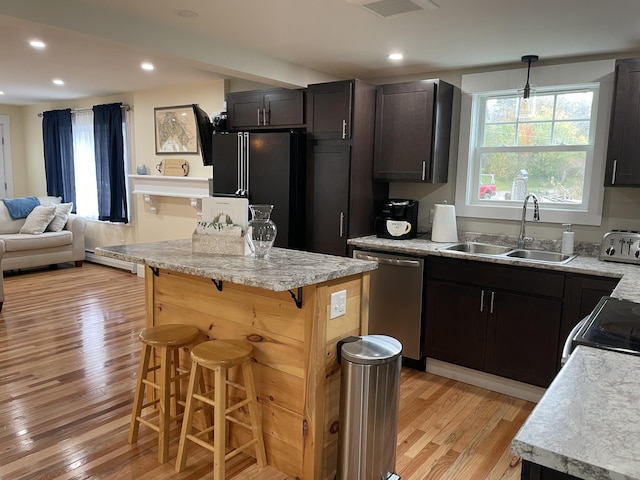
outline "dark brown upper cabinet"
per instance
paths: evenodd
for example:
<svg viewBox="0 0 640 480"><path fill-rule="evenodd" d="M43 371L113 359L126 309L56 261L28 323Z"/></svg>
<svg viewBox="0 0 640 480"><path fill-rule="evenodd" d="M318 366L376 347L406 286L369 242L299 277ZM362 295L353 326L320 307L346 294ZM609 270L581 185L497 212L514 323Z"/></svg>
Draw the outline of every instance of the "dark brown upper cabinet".
<svg viewBox="0 0 640 480"><path fill-rule="evenodd" d="M383 85L377 88L374 160L374 179L385 181L398 181L436 183L447 183L454 88L451 84L436 79L432 80Z"/></svg>
<svg viewBox="0 0 640 480"><path fill-rule="evenodd" d="M309 85L307 95L307 129L313 136L314 140L348 140L352 139L353 106L356 83L361 83L355 80L350 80Z"/></svg>
<svg viewBox="0 0 640 480"><path fill-rule="evenodd" d="M304 126L304 91L299 89L295 90L285 89L270 89L253 91L228 93L226 97L228 120L230 130L293 128Z"/></svg>
<svg viewBox="0 0 640 480"><path fill-rule="evenodd" d="M640 58L616 60L615 86L612 109L605 177L605 186L640 187Z"/></svg>

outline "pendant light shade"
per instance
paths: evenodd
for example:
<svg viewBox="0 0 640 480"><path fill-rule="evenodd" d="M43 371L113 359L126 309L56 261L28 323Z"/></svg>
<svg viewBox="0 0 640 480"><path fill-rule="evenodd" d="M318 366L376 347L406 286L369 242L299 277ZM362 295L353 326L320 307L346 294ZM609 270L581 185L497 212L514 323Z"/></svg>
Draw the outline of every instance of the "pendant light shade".
<svg viewBox="0 0 640 480"><path fill-rule="evenodd" d="M534 117L535 113L535 92L533 86L530 82L530 71L531 63L538 61L538 55L526 55L521 57L521 61L527 63L527 76L525 85L520 87L518 91L521 97L518 102L518 119L529 119Z"/></svg>

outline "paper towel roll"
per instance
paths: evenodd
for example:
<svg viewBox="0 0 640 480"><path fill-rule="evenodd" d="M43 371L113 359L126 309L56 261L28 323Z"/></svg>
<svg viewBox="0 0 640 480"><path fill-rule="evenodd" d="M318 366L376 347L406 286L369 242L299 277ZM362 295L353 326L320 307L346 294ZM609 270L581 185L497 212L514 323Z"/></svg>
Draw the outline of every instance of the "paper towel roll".
<svg viewBox="0 0 640 480"><path fill-rule="evenodd" d="M432 241L437 242L457 242L458 238L455 211L455 205L437 204L434 207L434 215L432 227Z"/></svg>

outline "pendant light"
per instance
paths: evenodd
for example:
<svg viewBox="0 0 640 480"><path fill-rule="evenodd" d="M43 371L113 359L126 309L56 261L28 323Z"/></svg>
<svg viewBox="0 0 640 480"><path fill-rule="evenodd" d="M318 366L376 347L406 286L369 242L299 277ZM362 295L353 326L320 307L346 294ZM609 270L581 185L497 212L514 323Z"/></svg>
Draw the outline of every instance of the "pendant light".
<svg viewBox="0 0 640 480"><path fill-rule="evenodd" d="M532 118L535 114L535 91L532 97L532 86L530 83L530 73L531 63L538 61L539 57L536 55L526 55L521 57L521 62L527 63L527 76L525 85L517 91L522 94L518 104L518 118L523 119Z"/></svg>

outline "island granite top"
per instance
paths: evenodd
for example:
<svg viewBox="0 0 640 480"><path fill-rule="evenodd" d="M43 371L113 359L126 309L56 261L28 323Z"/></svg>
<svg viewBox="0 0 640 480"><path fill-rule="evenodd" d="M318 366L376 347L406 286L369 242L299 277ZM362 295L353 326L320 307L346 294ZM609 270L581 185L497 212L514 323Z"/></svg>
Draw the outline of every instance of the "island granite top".
<svg viewBox="0 0 640 480"><path fill-rule="evenodd" d="M102 247L96 248L95 253L102 256L192 275L275 291L285 291L374 270L378 267L376 262L359 260L348 258L273 247L267 259L256 259L246 256L221 255L201 253L193 253L191 239L176 240Z"/></svg>
<svg viewBox="0 0 640 480"><path fill-rule="evenodd" d="M637 449L640 444L640 376L640 356L623 354L601 349L579 346L570 357L513 440L512 451L524 459L543 466L581 478L597 480L640 480L640 456Z"/></svg>

